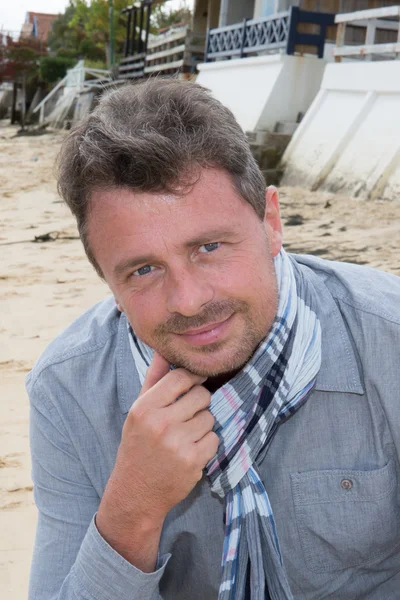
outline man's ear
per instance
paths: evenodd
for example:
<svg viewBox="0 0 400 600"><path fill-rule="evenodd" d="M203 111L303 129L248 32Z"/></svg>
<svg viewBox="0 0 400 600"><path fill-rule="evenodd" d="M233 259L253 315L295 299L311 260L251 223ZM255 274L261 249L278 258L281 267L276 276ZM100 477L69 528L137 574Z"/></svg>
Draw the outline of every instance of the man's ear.
<svg viewBox="0 0 400 600"><path fill-rule="evenodd" d="M273 258L278 255L282 247L282 225L280 217L278 190L273 186L269 186L266 190L266 207L264 221Z"/></svg>
<svg viewBox="0 0 400 600"><path fill-rule="evenodd" d="M116 305L118 309L121 313L124 312L122 307L120 303L118 301L116 297L114 295L114 298Z"/></svg>

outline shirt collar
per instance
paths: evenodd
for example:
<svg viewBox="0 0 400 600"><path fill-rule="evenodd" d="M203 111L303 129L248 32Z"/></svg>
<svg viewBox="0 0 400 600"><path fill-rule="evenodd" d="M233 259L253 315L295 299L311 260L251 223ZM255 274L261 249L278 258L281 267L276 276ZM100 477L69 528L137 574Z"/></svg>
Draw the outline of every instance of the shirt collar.
<svg viewBox="0 0 400 600"><path fill-rule="evenodd" d="M340 392L360 394L364 394L356 353L343 317L333 296L323 281L312 269L305 265L297 263L298 267L303 270L304 277L315 288L316 310L321 326L321 353L321 365L314 389L321 391Z"/></svg>
<svg viewBox="0 0 400 600"><path fill-rule="evenodd" d="M322 346L321 367L316 379L315 390L322 391L363 394L364 392L356 356L345 323L338 307L332 295L321 279L308 267L299 263L298 267L307 271L304 275L314 288L317 305L316 310L321 324L322 340ZM119 324L117 351L117 384L118 394L121 410L124 414L128 412L135 398L139 395L141 387L139 377L134 362L129 342L129 334L126 315L122 312Z"/></svg>
<svg viewBox="0 0 400 600"><path fill-rule="evenodd" d="M139 395L141 388L139 376L133 358L132 352L130 347L129 338L128 322L125 314L121 313L118 330L117 353L116 361L117 369L117 388L118 396L122 413L127 413L131 407L133 402Z"/></svg>

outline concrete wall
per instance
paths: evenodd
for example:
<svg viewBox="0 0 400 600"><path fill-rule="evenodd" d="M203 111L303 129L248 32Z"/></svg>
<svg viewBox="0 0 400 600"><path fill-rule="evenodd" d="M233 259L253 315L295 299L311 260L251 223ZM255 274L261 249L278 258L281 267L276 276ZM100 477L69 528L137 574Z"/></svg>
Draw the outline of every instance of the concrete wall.
<svg viewBox="0 0 400 600"><path fill-rule="evenodd" d="M277 121L296 121L299 112L306 112L320 88L325 62L312 56L290 56L278 53L270 55L200 64L197 82L212 90L215 96L232 111L240 124L245 131L266 130L273 130Z"/></svg>
<svg viewBox="0 0 400 600"><path fill-rule="evenodd" d="M193 32L202 33L206 33L207 28L217 28L219 23L220 0L197 0L194 5L192 24L191 28Z"/></svg>
<svg viewBox="0 0 400 600"><path fill-rule="evenodd" d="M219 20L220 2L219 0L208 0L208 16L207 27L211 28L215 28L218 27Z"/></svg>
<svg viewBox="0 0 400 600"><path fill-rule="evenodd" d="M400 199L400 60L373 62L333 63L327 65L320 91L296 132L283 157L285 169L283 183L302 186L307 188L338 192L367 199L381 198L388 199Z"/></svg>
<svg viewBox="0 0 400 600"><path fill-rule="evenodd" d="M192 30L199 33L201 32L205 32L207 28L208 24L208 4L209 4L208 0L197 0L194 7L192 22Z"/></svg>
<svg viewBox="0 0 400 600"><path fill-rule="evenodd" d="M249 19L253 17L254 11L255 0L230 0L229 4L228 13L228 25L237 23L243 21L244 17Z"/></svg>

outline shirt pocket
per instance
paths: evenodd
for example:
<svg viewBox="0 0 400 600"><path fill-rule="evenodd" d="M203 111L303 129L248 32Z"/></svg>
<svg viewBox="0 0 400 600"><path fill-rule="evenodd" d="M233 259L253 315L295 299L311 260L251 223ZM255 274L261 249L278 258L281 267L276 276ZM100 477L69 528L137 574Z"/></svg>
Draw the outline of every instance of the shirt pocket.
<svg viewBox="0 0 400 600"><path fill-rule="evenodd" d="M394 462L392 459L385 467L369 471L343 470L326 470L291 474L291 481L297 524L301 543L307 567L317 573L332 572L362 565L386 557L400 542L400 519L397 495L397 476Z"/></svg>

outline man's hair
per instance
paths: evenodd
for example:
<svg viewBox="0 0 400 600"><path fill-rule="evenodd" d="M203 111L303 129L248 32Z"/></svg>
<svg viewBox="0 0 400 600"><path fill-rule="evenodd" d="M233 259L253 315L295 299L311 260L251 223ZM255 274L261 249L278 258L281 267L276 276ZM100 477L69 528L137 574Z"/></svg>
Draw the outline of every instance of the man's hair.
<svg viewBox="0 0 400 600"><path fill-rule="evenodd" d="M230 110L213 98L209 91L199 85L190 82L152 78L142 83L127 85L104 94L95 109L69 133L62 146L58 159L58 190L76 218L80 236L89 259L101 277L102 273L91 250L88 240L88 216L92 191L115 187L122 187L142 192L182 193L182 189L195 183L202 168L222 168L230 175L234 186L239 195L253 207L259 218L263 219L265 211L265 180L252 154L246 137Z"/></svg>

